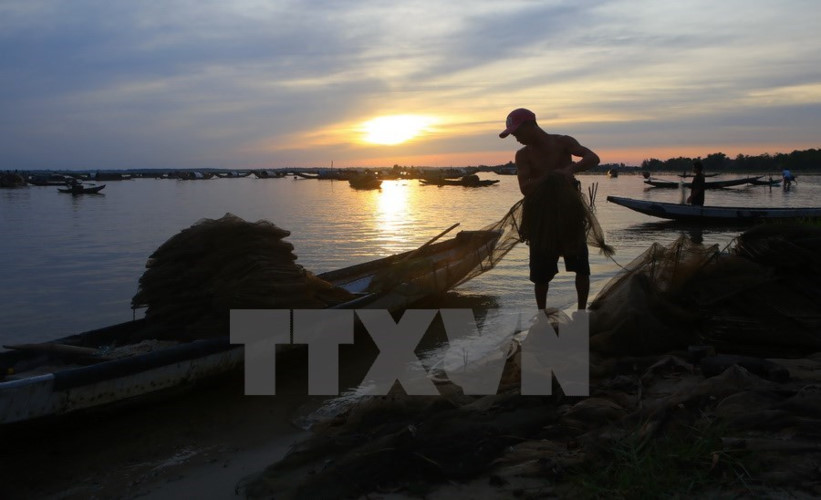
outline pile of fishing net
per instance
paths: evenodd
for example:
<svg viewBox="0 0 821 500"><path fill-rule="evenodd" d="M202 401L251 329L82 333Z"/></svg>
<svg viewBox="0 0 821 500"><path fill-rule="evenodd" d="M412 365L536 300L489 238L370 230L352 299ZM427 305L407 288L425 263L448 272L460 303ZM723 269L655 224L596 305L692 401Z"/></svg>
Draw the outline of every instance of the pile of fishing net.
<svg viewBox="0 0 821 500"><path fill-rule="evenodd" d="M297 264L292 244L284 240L291 233L267 221L248 222L230 213L219 219L204 219L174 236L160 246L150 257L146 265L147 269L139 281L139 290L132 300L132 308L146 307L146 321L150 324L176 327L181 338L198 338L227 335L230 309L272 309L321 308L353 298L349 293L320 279Z"/></svg>
<svg viewBox="0 0 821 500"><path fill-rule="evenodd" d="M606 354L645 354L683 348L700 343L738 352L789 355L821 350L821 236L821 227L805 225L767 224L743 232L723 253L716 245L704 247L683 236L667 247L656 243L627 266L625 271L608 283L591 305L591 349Z"/></svg>

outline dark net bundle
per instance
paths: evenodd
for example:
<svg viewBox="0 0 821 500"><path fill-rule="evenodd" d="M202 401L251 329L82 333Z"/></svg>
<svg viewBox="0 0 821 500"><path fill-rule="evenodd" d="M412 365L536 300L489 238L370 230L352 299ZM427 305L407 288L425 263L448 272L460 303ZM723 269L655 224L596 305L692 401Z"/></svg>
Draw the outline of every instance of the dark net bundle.
<svg viewBox="0 0 821 500"><path fill-rule="evenodd" d="M821 350L821 255L821 227L805 224L763 224L742 233L735 241L722 263L727 268L722 270L726 276L721 279L723 286L711 294L702 294L699 298L700 308L705 311L704 336L706 341L721 346L744 346L746 352L763 352L771 356L777 353L786 356L804 354ZM748 269L745 274L739 269Z"/></svg>
<svg viewBox="0 0 821 500"><path fill-rule="evenodd" d="M591 350L610 354L647 354L682 348L699 343L712 345L724 352L788 356L821 350L821 270L821 227L768 224L758 226L741 234L725 252L720 252L717 245L705 246L694 243L684 235L668 246L654 243L605 286L591 305Z"/></svg>
<svg viewBox="0 0 821 500"><path fill-rule="evenodd" d="M602 253L609 257L614 254L614 249L605 242L604 234L593 212L580 191L563 174L549 172L539 184L533 193L524 198L522 205L521 228L521 239L541 251L562 256L572 256L580 250L583 242L600 249Z"/></svg>
<svg viewBox="0 0 821 500"><path fill-rule="evenodd" d="M591 304L591 349L608 354L645 354L683 347L694 341L694 330L698 316L682 298L695 275L718 256L718 245L706 247L692 242L684 235L666 247L655 242L605 285Z"/></svg>
<svg viewBox="0 0 821 500"><path fill-rule="evenodd" d="M146 265L147 269L139 281L139 290L132 300L132 308L146 307L146 321L150 324L168 326L182 338L197 338L227 335L230 309L274 309L321 308L350 299L350 294L318 278L297 264L292 244L283 239L291 233L267 221L247 222L230 213L219 219L204 219L174 236L160 246L150 257Z"/></svg>

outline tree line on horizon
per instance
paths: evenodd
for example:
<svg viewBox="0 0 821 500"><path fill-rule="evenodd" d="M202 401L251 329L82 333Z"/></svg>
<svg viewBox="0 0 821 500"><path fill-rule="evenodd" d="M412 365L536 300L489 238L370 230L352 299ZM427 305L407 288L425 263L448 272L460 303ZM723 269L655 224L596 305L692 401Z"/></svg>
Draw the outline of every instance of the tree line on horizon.
<svg viewBox="0 0 821 500"><path fill-rule="evenodd" d="M644 171L691 171L694 161L698 160L702 162L705 171L739 170L744 171L780 171L784 169L789 169L795 171L821 171L821 149L808 149L802 151L796 150L790 153L784 153L753 155L738 154L734 159L721 152L710 154L703 158L699 157L694 158L684 157L671 158L663 161L658 159L652 158L644 160L639 168Z"/></svg>

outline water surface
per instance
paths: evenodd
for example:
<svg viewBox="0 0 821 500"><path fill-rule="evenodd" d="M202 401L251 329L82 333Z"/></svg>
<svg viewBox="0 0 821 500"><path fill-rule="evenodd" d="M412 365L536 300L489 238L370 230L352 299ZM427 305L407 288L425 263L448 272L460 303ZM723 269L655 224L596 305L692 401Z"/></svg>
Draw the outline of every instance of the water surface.
<svg viewBox="0 0 821 500"><path fill-rule="evenodd" d="M44 341L132 319L130 304L149 255L166 240L203 218L218 218L229 212L250 221L266 219L289 231L300 264L316 274L415 248L453 224L462 223L458 229L479 229L502 218L520 197L515 177L483 173L481 177L501 180L496 186L477 188L423 186L416 180L385 181L381 190L365 191L352 189L346 182L287 178L273 179L239 178L189 181L142 179L106 183L103 196L58 194L56 186L0 190L0 254L5 269L0 275L0 343ZM685 230L606 202L607 194L678 203L682 196L678 190L646 188L639 176L622 176L615 179L591 175L581 175L584 192L597 185L597 215L610 243L616 247L616 261L625 265L655 241L666 243L676 239ZM459 287L458 291L438 307L473 307L491 329L504 316L515 311L536 311L527 275L527 248L520 244L495 269ZM804 177L788 192L775 188L752 186L707 192L707 205L813 206L821 193L821 177ZM548 306L566 309L575 305L574 275L561 271L551 285ZM592 251L592 295L620 270L617 264ZM703 232L704 243L725 246L739 233L736 228L709 228Z"/></svg>

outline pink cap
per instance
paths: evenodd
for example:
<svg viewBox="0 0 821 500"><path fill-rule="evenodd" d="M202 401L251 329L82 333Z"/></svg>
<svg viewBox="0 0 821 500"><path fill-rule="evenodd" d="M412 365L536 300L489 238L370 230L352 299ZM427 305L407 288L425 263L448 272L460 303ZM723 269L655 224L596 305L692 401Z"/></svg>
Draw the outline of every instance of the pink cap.
<svg viewBox="0 0 821 500"><path fill-rule="evenodd" d="M530 110L523 108L518 108L509 113L506 120L506 129L498 135L502 138L507 137L510 133L514 132L524 123L528 121L535 121L536 119L535 114Z"/></svg>

